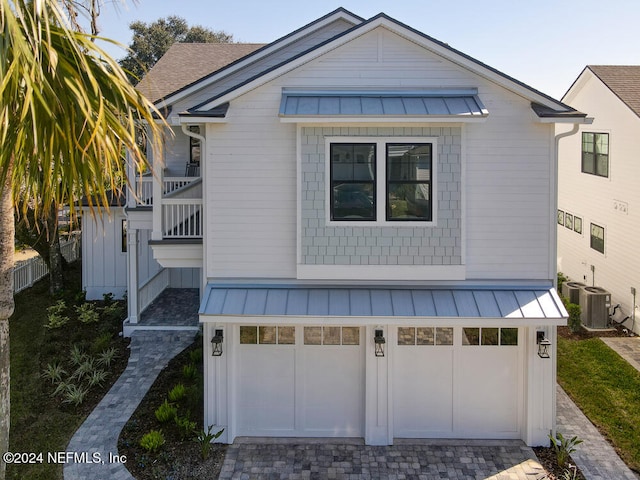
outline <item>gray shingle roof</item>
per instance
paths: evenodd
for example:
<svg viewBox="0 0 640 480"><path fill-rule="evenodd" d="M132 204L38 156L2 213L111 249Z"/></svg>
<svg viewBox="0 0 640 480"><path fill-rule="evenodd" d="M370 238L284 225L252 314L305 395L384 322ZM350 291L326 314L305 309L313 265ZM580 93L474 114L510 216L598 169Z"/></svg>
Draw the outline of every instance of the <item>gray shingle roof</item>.
<svg viewBox="0 0 640 480"><path fill-rule="evenodd" d="M150 70L137 85L137 89L154 102L189 85L264 46L263 44L243 43L174 43L161 59Z"/></svg>
<svg viewBox="0 0 640 480"><path fill-rule="evenodd" d="M616 65L589 65L588 68L617 96L637 115L640 116L640 66L634 65L628 65L624 66Z"/></svg>

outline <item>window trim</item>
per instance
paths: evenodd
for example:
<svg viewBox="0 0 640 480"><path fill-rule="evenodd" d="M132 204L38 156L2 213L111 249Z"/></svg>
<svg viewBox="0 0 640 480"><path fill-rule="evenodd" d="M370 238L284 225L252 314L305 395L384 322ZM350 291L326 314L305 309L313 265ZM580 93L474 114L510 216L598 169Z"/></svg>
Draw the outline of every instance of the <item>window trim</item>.
<svg viewBox="0 0 640 480"><path fill-rule="evenodd" d="M603 178L609 178L610 174L610 136L609 132L582 131L580 139L581 143L581 173ZM605 175L598 173L598 163L595 148L596 148L597 138L600 135L606 135L607 139L607 152L606 156L607 162L607 174ZM585 162L584 158L585 154L584 147L585 142L584 137L587 133L593 135L593 152L594 172L585 171Z"/></svg>
<svg viewBox="0 0 640 480"><path fill-rule="evenodd" d="M406 227L433 227L437 225L438 200L438 137L428 136L382 136L378 137L366 136L325 136L325 220L327 226L342 227L378 227L382 226L399 228ZM376 171L374 188L375 196L376 220L332 220L331 215L331 159L330 154L333 143L352 144L360 143L367 144L375 144L376 158ZM431 220L422 221L418 220L387 220L387 199L386 148L387 144L431 144Z"/></svg>

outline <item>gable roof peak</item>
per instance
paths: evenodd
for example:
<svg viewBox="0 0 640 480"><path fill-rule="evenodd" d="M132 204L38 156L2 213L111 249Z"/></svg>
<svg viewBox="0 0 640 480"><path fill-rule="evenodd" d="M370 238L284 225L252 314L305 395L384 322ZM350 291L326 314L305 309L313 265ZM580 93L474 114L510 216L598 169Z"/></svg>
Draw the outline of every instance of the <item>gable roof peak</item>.
<svg viewBox="0 0 640 480"><path fill-rule="evenodd" d="M640 65L588 65L587 68L605 85L630 109L640 118Z"/></svg>

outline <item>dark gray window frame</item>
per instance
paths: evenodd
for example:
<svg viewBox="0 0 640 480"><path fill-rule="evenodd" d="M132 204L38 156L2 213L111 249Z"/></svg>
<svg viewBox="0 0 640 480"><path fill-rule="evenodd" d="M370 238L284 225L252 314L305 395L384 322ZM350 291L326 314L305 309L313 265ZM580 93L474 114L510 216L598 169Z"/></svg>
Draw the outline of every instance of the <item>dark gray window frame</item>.
<svg viewBox="0 0 640 480"><path fill-rule="evenodd" d="M609 134L602 132L582 132L581 141L581 172L587 174L607 178L609 177L609 169L610 164L609 159L610 151ZM598 142L598 137L605 136L607 140L606 142L607 146L607 154L596 154L596 146ZM593 171L591 171L587 168L585 168L587 155L593 155ZM602 172L599 168L599 159L606 159L606 172ZM592 152L585 151L585 144L591 144ZM588 135L593 135L593 141L586 141L585 138Z"/></svg>

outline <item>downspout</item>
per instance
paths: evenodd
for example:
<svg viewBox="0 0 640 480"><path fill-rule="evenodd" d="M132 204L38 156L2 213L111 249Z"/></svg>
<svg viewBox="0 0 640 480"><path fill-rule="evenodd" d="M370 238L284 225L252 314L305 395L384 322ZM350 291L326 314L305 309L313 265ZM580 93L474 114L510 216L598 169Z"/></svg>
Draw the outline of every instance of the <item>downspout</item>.
<svg viewBox="0 0 640 480"><path fill-rule="evenodd" d="M202 207L203 229L206 224L207 191L206 184L204 180L206 173L206 137L189 130L189 125L184 122L181 126L182 132L189 137L195 138L200 141L200 175L202 182ZM206 274L207 245L205 232L203 230L202 234L203 262L201 269L201 274L200 295L203 295L206 284ZM204 127L206 130L206 123Z"/></svg>
<svg viewBox="0 0 640 480"><path fill-rule="evenodd" d="M593 122L593 118L585 118L583 122L578 123L574 123L572 129L566 132L555 135L555 150L554 159L555 163L554 188L555 209L551 216L553 222L552 233L552 254L551 256L554 267L552 271L557 271L557 233L556 214L558 207L559 173L559 145L560 139L574 135L579 132L580 123L589 124ZM549 332L551 337L553 353L551 356L552 366L553 385L552 392L552 430L550 433L554 439L557 438L556 420L557 416L557 396L556 392L557 376L557 328L553 328L553 332ZM557 272L552 281L555 289L557 287Z"/></svg>

